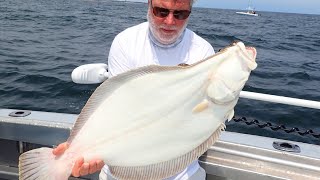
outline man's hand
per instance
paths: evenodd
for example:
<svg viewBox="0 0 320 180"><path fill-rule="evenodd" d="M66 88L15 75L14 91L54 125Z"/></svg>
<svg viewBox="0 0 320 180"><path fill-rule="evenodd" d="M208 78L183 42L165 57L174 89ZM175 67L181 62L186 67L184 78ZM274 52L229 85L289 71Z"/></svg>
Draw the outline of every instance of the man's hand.
<svg viewBox="0 0 320 180"><path fill-rule="evenodd" d="M101 170L104 165L104 163L102 160L98 159L92 160L88 162L84 162L84 158L83 157L79 157L75 162L75 164L72 170L72 175L75 177L83 176L94 173L100 170ZM55 155L58 156L62 155L69 146L67 142L65 142L60 144L51 152Z"/></svg>

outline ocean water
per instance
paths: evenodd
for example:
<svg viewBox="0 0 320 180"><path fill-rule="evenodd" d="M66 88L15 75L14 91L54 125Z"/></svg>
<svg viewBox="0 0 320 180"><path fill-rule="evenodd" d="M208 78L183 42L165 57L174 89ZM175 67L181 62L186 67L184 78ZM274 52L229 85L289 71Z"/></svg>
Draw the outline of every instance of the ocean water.
<svg viewBox="0 0 320 180"><path fill-rule="evenodd" d="M147 4L93 0L74 0L70 1L60 0L43 1L33 0L24 1L16 0L0 0L0 108L20 109L68 113L79 113L87 100L98 85L80 85L72 82L70 76L73 69L80 65L91 63L106 63L110 46L114 37L120 32L126 28L146 21ZM228 45L235 40L240 40L248 45L256 47L258 54L257 58L258 68L253 72L244 90L249 91L311 100L320 101L320 15L312 15L259 12L261 17L250 17L235 14L235 10L227 10L203 8L193 8L188 28L192 30L212 44L216 51ZM275 125L284 125L289 128L297 127L301 130L312 129L315 133L320 134L320 110L289 106L243 99L240 99L235 111L237 116L242 116L262 122L269 122ZM286 139L316 144L320 144L320 138L316 138L310 135L302 136L297 133L286 133L282 131L274 131L269 128L262 129L252 125L232 121L227 124L227 130L232 131Z"/></svg>

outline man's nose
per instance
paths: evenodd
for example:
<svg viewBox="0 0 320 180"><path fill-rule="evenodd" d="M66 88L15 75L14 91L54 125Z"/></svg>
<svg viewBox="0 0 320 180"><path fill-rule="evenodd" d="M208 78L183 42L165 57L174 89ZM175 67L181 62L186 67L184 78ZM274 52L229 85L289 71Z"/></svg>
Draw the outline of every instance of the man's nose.
<svg viewBox="0 0 320 180"><path fill-rule="evenodd" d="M173 17L173 12L170 12L168 16L166 17L164 22L169 25L174 25L176 23L175 20L174 15Z"/></svg>

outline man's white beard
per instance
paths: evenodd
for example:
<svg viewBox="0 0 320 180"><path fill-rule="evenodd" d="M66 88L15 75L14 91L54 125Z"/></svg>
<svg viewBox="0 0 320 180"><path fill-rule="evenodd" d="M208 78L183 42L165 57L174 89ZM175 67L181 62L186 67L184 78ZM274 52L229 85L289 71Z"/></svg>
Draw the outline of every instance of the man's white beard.
<svg viewBox="0 0 320 180"><path fill-rule="evenodd" d="M156 40L162 44L166 45L173 44L181 35L185 29L188 23L186 22L188 21L187 19L185 24L176 34L169 36L165 35L160 32L159 33L159 28L163 28L172 30L176 30L179 29L175 26L170 26L170 28L165 25L156 26L150 10L148 10L148 14L147 17L150 27L151 32L156 39Z"/></svg>

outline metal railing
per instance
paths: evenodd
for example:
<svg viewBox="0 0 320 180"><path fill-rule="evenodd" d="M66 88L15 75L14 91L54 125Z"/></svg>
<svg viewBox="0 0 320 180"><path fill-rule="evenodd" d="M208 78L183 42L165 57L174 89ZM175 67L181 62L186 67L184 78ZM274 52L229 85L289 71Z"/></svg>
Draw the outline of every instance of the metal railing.
<svg viewBox="0 0 320 180"><path fill-rule="evenodd" d="M262 101L271 102L275 103L291 105L296 106L304 107L316 109L320 109L320 102L308 100L301 99L288 97L283 96L279 96L266 94L251 92L245 91L241 91L240 96L242 98L257 100Z"/></svg>

